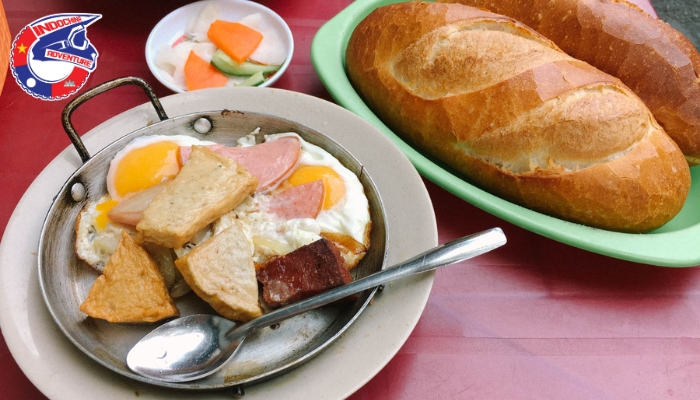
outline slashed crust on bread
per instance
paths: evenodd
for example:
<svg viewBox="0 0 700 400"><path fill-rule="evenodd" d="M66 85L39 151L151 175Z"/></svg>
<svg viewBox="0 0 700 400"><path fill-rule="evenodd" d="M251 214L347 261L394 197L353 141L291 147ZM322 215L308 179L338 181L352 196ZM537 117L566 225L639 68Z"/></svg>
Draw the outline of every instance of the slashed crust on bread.
<svg viewBox="0 0 700 400"><path fill-rule="evenodd" d="M543 36L510 18L463 5L422 2L407 2L379 7L359 23L348 43L346 61L348 75L357 92L384 123L412 144L448 165L479 187L512 202L548 215L597 228L633 233L648 232L665 224L680 211L687 197L690 185L690 171L681 151L659 125L641 100L617 79L565 54Z"/></svg>
<svg viewBox="0 0 700 400"><path fill-rule="evenodd" d="M179 312L168 292L165 280L161 274L158 266L146 251L134 241L130 235L123 231L117 248L105 266L103 275L99 276L91 288L87 297L80 307L81 311L92 317L114 322L137 323L158 321L168 317L179 316Z"/></svg>
<svg viewBox="0 0 700 400"><path fill-rule="evenodd" d="M221 155L203 146L194 146L190 157L169 186L155 197L143 213L143 217L137 226L137 241L142 242L147 241L171 248L178 248L186 243L198 232L212 222L234 208L256 189L258 180L233 159Z"/></svg>
<svg viewBox="0 0 700 400"><path fill-rule="evenodd" d="M667 133L678 145L691 165L700 163L700 62L700 54L690 40L667 23L648 14L637 6L625 0L500 0L439 0L443 2L455 2L475 7L484 8L496 13L506 15L527 25L552 41L568 54L618 78L641 98Z"/></svg>
<svg viewBox="0 0 700 400"><path fill-rule="evenodd" d="M233 221L232 225L195 248L185 256L175 261L176 266L192 289L198 296L207 302L221 315L231 320L247 321L262 315L262 310L259 304L258 287L253 259L253 248L252 244L245 234L241 222Z"/></svg>

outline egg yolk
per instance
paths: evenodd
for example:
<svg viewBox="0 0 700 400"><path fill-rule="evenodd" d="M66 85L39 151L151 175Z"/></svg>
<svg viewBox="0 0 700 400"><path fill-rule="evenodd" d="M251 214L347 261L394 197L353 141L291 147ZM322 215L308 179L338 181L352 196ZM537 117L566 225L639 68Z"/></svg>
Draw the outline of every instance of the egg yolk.
<svg viewBox="0 0 700 400"><path fill-rule="evenodd" d="M117 166L115 172L114 185L118 196L123 196L129 193L140 191L153 186L165 180L174 178L179 171L181 166L179 160L179 145L172 142L158 142L142 147L134 149L122 157Z"/></svg>
<svg viewBox="0 0 700 400"><path fill-rule="evenodd" d="M104 230L109 222L108 212L119 203L115 200L107 200L100 203L95 206L98 213L95 219L95 223L98 230Z"/></svg>
<svg viewBox="0 0 700 400"><path fill-rule="evenodd" d="M331 168L326 166L308 165L304 165L296 169L290 176L287 181L293 186L297 186L303 184L312 182L320 179L323 183L325 192L323 204L323 209L327 210L334 206L337 202L345 196L345 186L343 181L336 171Z"/></svg>

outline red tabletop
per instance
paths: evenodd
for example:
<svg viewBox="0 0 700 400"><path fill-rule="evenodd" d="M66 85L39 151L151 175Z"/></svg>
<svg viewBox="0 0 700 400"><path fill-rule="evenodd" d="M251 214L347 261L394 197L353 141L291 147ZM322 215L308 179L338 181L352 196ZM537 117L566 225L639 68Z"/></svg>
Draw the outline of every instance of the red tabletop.
<svg viewBox="0 0 700 400"><path fill-rule="evenodd" d="M480 210L426 181L436 214L440 243L493 226L502 226L510 242L505 247L474 260L437 271L432 293L419 323L395 358L354 395L352 399L443 399L464 398L487 399L623 399L700 398L700 268L661 268L616 260L567 246L516 227ZM145 63L144 48L148 33L160 18L188 1L153 2L138 0L105 1L3 0L12 35L37 18L58 12L83 12L103 14L102 19L89 28L89 37L100 53L96 71L90 77L86 88L120 76L137 75L151 82L159 96L172 94L154 80ZM9 217L30 183L60 151L70 144L60 124L60 113L69 100L51 102L34 99L22 91L9 73L0 100L0 182L0 228L3 233ZM273 0L259 2L278 12L290 25L296 42L292 65L274 86L305 93L331 100L312 68L309 54L311 42L319 27L347 5L351 0L321 0L293 1ZM79 132L84 132L110 117L146 101L138 88L127 87L108 92L100 102L89 102L76 111L73 120ZM0 344L0 398L40 399L45 398L17 367L3 339ZM639 5L653 13L648 0L636 0Z"/></svg>

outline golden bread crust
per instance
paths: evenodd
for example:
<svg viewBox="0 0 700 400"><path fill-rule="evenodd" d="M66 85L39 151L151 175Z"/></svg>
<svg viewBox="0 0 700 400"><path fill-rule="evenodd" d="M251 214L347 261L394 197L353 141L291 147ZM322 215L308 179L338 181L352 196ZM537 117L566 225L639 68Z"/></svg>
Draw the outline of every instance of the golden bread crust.
<svg viewBox="0 0 700 400"><path fill-rule="evenodd" d="M352 83L373 111L397 133L466 176L478 185L513 202L564 219L600 228L628 232L646 232L661 226L680 211L689 191L690 179L689 168L676 144L665 134L641 100L617 79L565 54L543 36L506 17L462 5L411 2L380 7L358 25L349 42L346 54L347 71Z"/></svg>
<svg viewBox="0 0 700 400"><path fill-rule="evenodd" d="M633 4L622 0L438 0L442 2L458 3L486 9L518 20L550 39L566 53L618 78L641 98L667 133L678 145L692 165L700 162L700 59L700 55L690 40L665 22L651 16Z"/></svg>

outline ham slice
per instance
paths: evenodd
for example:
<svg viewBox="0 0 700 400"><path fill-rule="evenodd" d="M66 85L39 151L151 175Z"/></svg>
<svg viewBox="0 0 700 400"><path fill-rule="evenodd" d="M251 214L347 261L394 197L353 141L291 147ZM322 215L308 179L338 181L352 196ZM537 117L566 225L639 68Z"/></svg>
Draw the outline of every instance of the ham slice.
<svg viewBox="0 0 700 400"><path fill-rule="evenodd" d="M266 208L268 212L273 213L286 220L297 218L316 218L322 209L324 197L324 186L322 180L317 180L304 184L291 187L270 197L270 201Z"/></svg>
<svg viewBox="0 0 700 400"><path fill-rule="evenodd" d="M233 159L248 170L252 175L258 178L258 186L255 192L263 192L273 188L284 179L297 163L301 153L301 143L296 137L282 137L276 140L246 147L231 147L220 145L209 146L210 148L220 154ZM182 165L186 162L191 152L191 147L184 146L179 148Z"/></svg>

